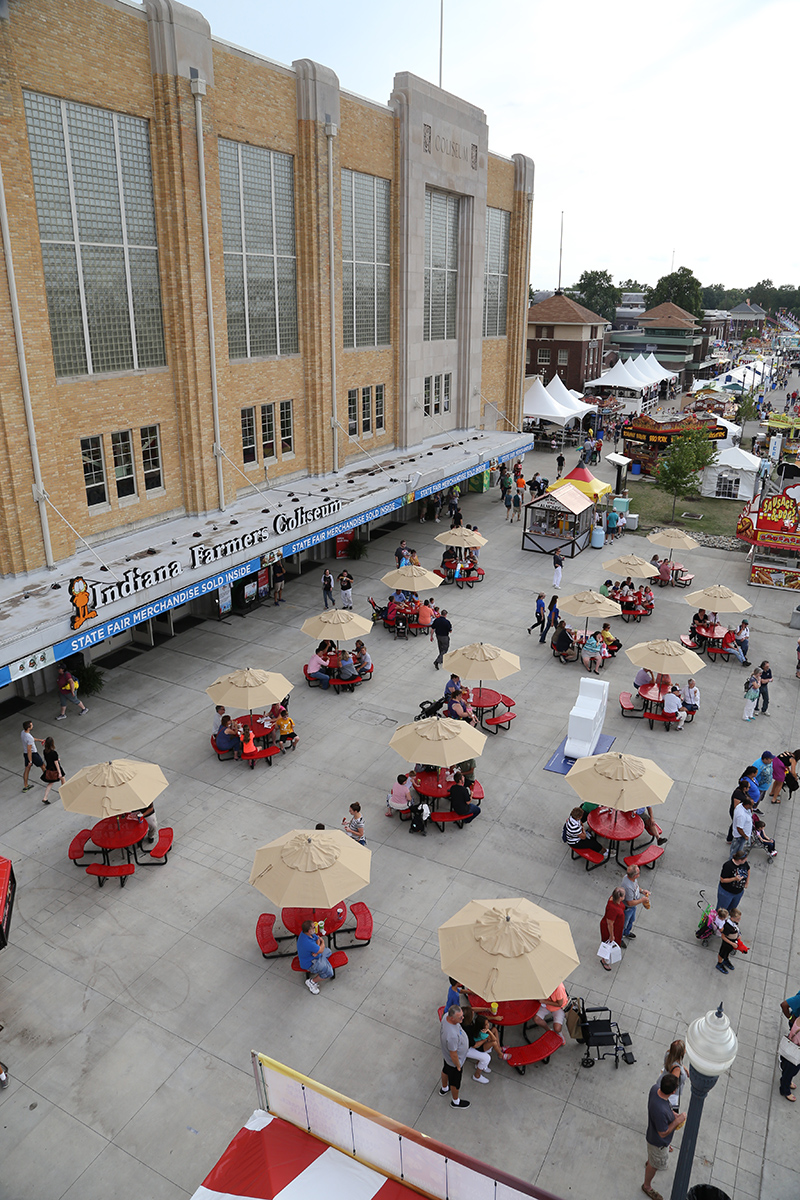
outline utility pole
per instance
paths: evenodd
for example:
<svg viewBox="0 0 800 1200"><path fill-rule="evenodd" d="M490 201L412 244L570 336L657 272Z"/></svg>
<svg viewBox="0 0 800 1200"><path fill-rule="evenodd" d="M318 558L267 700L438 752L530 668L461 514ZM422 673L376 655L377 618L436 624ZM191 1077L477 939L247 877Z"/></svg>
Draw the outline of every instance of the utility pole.
<svg viewBox="0 0 800 1200"><path fill-rule="evenodd" d="M563 209L561 213L560 236L559 258L558 279L558 286L557 291L561 293L562 269L563 239L564 213Z"/></svg>

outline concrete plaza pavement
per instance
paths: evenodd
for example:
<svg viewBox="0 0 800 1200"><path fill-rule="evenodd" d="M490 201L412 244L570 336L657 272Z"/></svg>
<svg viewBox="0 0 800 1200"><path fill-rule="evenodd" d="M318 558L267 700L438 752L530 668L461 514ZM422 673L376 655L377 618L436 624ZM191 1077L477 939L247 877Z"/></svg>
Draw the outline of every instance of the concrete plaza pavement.
<svg viewBox="0 0 800 1200"><path fill-rule="evenodd" d="M369 637L375 679L341 697L304 687L301 668L314 647L299 626L321 607L322 566L287 584L286 604L201 625L109 672L86 717L57 723L53 694L0 724L0 853L13 859L19 887L10 945L0 956L0 1053L12 1080L0 1097L3 1142L0 1197L96 1200L141 1195L160 1200L190 1196L257 1102L248 1053L255 1048L428 1134L565 1197L623 1200L640 1194L645 1155L646 1098L670 1041L722 999L739 1040L739 1058L706 1102L691 1182L713 1182L734 1199L795 1200L800 1191L795 1111L777 1093L776 1050L782 1023L778 1002L800 985L796 863L789 846L799 819L791 800L765 810L780 851L772 866L756 852L743 910L742 937L753 949L727 978L714 971L715 954L695 941L700 888L712 899L727 849L728 800L740 770L767 747L776 752L795 746L799 724L791 593L747 587L745 554L699 549L689 556L697 587L724 581L751 600L751 660L770 659L775 676L769 718L742 723L742 670L737 662L709 664L699 675L701 711L682 734L620 717L616 694L631 687L633 671L623 653L606 666L611 693L605 728L617 749L654 758L676 781L657 817L670 841L655 871L643 873L653 898L620 965L607 975L596 960L600 916L621 872L613 863L588 875L563 844L559 832L575 797L564 777L542 769L563 736L583 669L560 664L527 631L537 590L552 594L550 559L520 551L521 524L509 529L497 493L464 496L464 515L490 539L481 556L487 580L474 590L438 589L453 622L452 647L483 639L520 654L523 670L502 685L517 701L512 729L489 738L477 772L487 794L482 816L468 827L409 837L407 825L384 817L384 796L403 762L387 745L394 727L440 693L447 675L433 671L434 647L423 637L399 643L378 626ZM471 1109L457 1114L437 1095L440 1064L436 1010L447 990L438 960L437 927L472 897L526 896L569 920L582 963L567 982L571 993L605 1005L633 1038L635 1066L580 1068L581 1048L573 1041L523 1077L497 1062L488 1088L464 1082ZM359 894L376 916L375 938L315 998L285 960L263 961L253 935L258 914L273 909L247 882L255 847L286 831L321 821L336 828L355 799L361 801L372 858L372 882ZM176 830L168 866L140 869L123 891L112 880L102 891L67 859L67 846L84 821L21 790L19 730L28 715L39 738L53 734L67 772L110 757L131 756L161 763L171 784L157 804L160 821ZM270 768L215 760L208 745L213 707L203 689L220 673L246 664L280 670L295 683L291 706L301 745ZM355 608L365 615L402 535L432 567L442 525L412 523L371 543L368 559L353 563ZM614 624L624 644L686 632L691 612L680 589L656 589L656 613L640 625ZM630 533L609 552L588 550L565 566L561 595L603 582L602 560L629 549L650 557L652 545ZM554 476L552 456L530 454L524 467ZM674 1168L654 1185L668 1196Z"/></svg>

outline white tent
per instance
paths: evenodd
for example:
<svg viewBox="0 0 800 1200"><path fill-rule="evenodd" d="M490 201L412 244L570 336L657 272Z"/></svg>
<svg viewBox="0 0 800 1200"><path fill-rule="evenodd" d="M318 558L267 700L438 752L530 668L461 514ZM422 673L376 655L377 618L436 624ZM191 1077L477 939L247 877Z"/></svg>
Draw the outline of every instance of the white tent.
<svg viewBox="0 0 800 1200"><path fill-rule="evenodd" d="M599 378L586 382L585 388L604 386L602 387L623 388L639 392L643 392L648 385L641 380L635 379L627 370L620 358L613 367Z"/></svg>
<svg viewBox="0 0 800 1200"><path fill-rule="evenodd" d="M740 502L752 500L758 488L758 475L761 459L737 447L732 447L721 452L712 464L704 469L702 474L701 495L729 499Z"/></svg>
<svg viewBox="0 0 800 1200"><path fill-rule="evenodd" d="M641 354L634 360L638 371L643 377L653 383L662 383L663 375L659 366L653 363L647 358Z"/></svg>
<svg viewBox="0 0 800 1200"><path fill-rule="evenodd" d="M559 375L555 374L548 384L545 389L560 405L569 411L574 411L575 415L580 417L597 410L597 406L585 403L581 400L576 398L571 391L567 389Z"/></svg>
<svg viewBox="0 0 800 1200"><path fill-rule="evenodd" d="M647 357L647 362L653 365L653 367L659 372L658 377L662 380L668 379L672 380L677 378L677 373L662 367L656 358L654 353L651 352Z"/></svg>
<svg viewBox="0 0 800 1200"><path fill-rule="evenodd" d="M633 378L639 380L646 385L648 389L653 387L655 382L650 375L642 371L634 358L628 358L624 364L626 369Z"/></svg>
<svg viewBox="0 0 800 1200"><path fill-rule="evenodd" d="M726 438L716 443L718 451L727 451L734 448L736 444L733 439L740 439L742 432L742 426L736 424L722 417L716 417L716 423L727 430Z"/></svg>
<svg viewBox="0 0 800 1200"><path fill-rule="evenodd" d="M561 406L546 390L538 375L525 392L523 404L523 415L525 419L536 419L548 421L562 426L574 417L575 413Z"/></svg>

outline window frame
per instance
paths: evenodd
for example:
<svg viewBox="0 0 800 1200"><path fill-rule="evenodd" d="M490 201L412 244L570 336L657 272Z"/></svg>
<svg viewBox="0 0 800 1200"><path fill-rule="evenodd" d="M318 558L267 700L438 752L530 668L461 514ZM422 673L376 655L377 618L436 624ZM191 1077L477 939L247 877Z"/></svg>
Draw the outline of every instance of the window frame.
<svg viewBox="0 0 800 1200"><path fill-rule="evenodd" d="M508 210L487 206L486 210L484 286L484 295L482 332L483 338L498 338L507 336L507 318L509 283L511 214ZM490 328L490 295L492 291L492 281L496 281L494 285L494 295L495 309L493 327ZM497 270L492 268L492 259L498 262ZM498 252L494 254L496 242L500 242Z"/></svg>
<svg viewBox="0 0 800 1200"><path fill-rule="evenodd" d="M462 218L461 197L439 188L426 187L424 205L425 227L423 249L423 271L424 283L423 306L423 341L432 342L457 340L458 334L459 290L459 241ZM443 228L438 232L434 230L434 197L442 198L445 204ZM444 266L434 266L434 248L440 236L444 247ZM436 298L437 291L442 298L441 324L439 320L439 307ZM455 266L451 265L450 255L452 249L454 256ZM453 292L452 303L452 314L450 297L451 287ZM443 332L439 336L438 329L440 324ZM438 333L434 336L434 322Z"/></svg>
<svg viewBox="0 0 800 1200"><path fill-rule="evenodd" d="M537 351L537 365L542 366L550 365L551 357L551 352L550 348L544 347L540 347Z"/></svg>
<svg viewBox="0 0 800 1200"><path fill-rule="evenodd" d="M281 457L282 459L294 456L293 401L293 399L279 401L279 426ZM286 413L288 413L288 436L285 435L284 430L286 424L284 418Z"/></svg>
<svg viewBox="0 0 800 1200"><path fill-rule="evenodd" d="M452 376L450 372L442 374L442 412L447 414L450 410L451 390L451 380Z"/></svg>
<svg viewBox="0 0 800 1200"><path fill-rule="evenodd" d="M145 495L149 492L164 490L162 454L160 440L160 428L159 424L140 427L140 443L142 458L142 469ZM156 466L148 465L148 461L152 462L153 453L152 448L153 441L155 445L155 454ZM157 482L151 484L149 479L157 474Z"/></svg>
<svg viewBox="0 0 800 1200"><path fill-rule="evenodd" d="M426 376L424 379L423 406L423 413L424 417L431 417L432 383L432 376Z"/></svg>
<svg viewBox="0 0 800 1200"><path fill-rule="evenodd" d="M372 436L372 385L361 387L361 428L362 436L367 435Z"/></svg>
<svg viewBox="0 0 800 1200"><path fill-rule="evenodd" d="M344 348L354 350L391 346L391 249L392 227L392 181L348 168L341 168L341 200L342 228L341 251L342 273L342 335ZM372 190L372 258L359 256L356 247L356 228L360 219L357 215L357 201L359 194L358 179L370 182ZM359 278L368 267L372 271L372 320L374 336L370 339L359 336L359 289L364 284ZM379 232L382 218L385 218L388 235L388 247L385 261L379 258ZM385 269L389 273L386 288L386 311L379 310L379 299L381 292L379 277ZM386 341L378 336L383 327L386 332ZM346 209L349 214L349 227L346 227ZM386 208L379 217L379 209L385 203ZM348 286L352 288L352 296L347 296ZM349 204L345 204L345 196L349 196Z"/></svg>
<svg viewBox="0 0 800 1200"><path fill-rule="evenodd" d="M557 352L557 366L567 366L569 363L569 350L561 348Z"/></svg>
<svg viewBox="0 0 800 1200"><path fill-rule="evenodd" d="M274 403L263 403L260 407L261 447L262 459L264 463L277 460L277 445L275 423ZM271 439L267 436L268 432L267 427L271 427ZM267 448L271 444L271 453Z"/></svg>
<svg viewBox="0 0 800 1200"><path fill-rule="evenodd" d="M111 432L111 440L112 460L117 501L121 503L138 498L138 492L134 459L132 429L115 431ZM128 473L124 475L119 474L120 470L126 465L124 461L119 462L123 455L127 457L129 469ZM121 491L121 484L130 482L130 491ZM118 455L118 447L122 447L122 454Z"/></svg>
<svg viewBox="0 0 800 1200"><path fill-rule="evenodd" d="M255 406L251 405L242 407L240 411L242 446L242 460L245 468L257 464L258 460L255 414Z"/></svg>
<svg viewBox="0 0 800 1200"><path fill-rule="evenodd" d="M349 388L347 393L348 415L348 436L355 439L358 435L359 394L359 389L357 388Z"/></svg>
<svg viewBox="0 0 800 1200"><path fill-rule="evenodd" d="M385 384L375 384L375 434L385 431Z"/></svg>
<svg viewBox="0 0 800 1200"><path fill-rule="evenodd" d="M108 488L108 482L103 441L102 435L91 435L80 438L80 447L87 506L89 509L95 508L110 507ZM100 476L101 480L99 484L95 481L90 484L87 480L86 465L86 452L85 443L97 443L96 448L99 452ZM90 500L90 488L102 487L103 498L94 501Z"/></svg>

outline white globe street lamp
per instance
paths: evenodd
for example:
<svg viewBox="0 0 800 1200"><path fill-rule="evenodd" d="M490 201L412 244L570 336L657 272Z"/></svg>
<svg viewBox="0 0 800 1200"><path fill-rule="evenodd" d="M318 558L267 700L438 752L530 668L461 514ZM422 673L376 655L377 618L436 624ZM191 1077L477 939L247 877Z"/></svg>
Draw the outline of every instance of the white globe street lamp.
<svg viewBox="0 0 800 1200"><path fill-rule="evenodd" d="M706 1096L715 1085L720 1075L731 1067L737 1055L738 1043L721 1003L716 1011L711 1010L690 1024L686 1039L686 1055L689 1062L689 1074L691 1085L691 1097L670 1200L686 1200L702 1111Z"/></svg>

